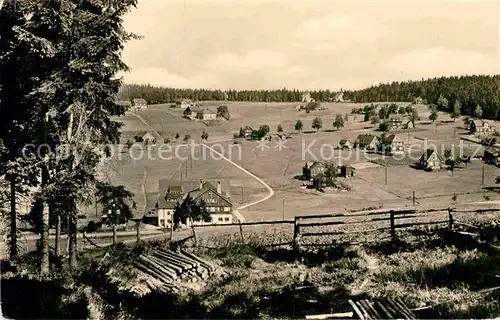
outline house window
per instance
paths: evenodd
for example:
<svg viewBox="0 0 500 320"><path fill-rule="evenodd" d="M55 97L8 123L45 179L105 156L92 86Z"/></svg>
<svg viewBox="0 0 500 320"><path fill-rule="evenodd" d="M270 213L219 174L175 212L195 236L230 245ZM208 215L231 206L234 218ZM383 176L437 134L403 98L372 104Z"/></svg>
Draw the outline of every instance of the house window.
<svg viewBox="0 0 500 320"><path fill-rule="evenodd" d="M229 218L227 216L224 220L227 222L229 222Z"/></svg>
<svg viewBox="0 0 500 320"><path fill-rule="evenodd" d="M171 219L168 219L167 222L168 223L170 224L172 222Z"/></svg>
<svg viewBox="0 0 500 320"><path fill-rule="evenodd" d="M160 219L160 224L158 225L162 226L165 226L165 220L164 219Z"/></svg>
<svg viewBox="0 0 500 320"><path fill-rule="evenodd" d="M224 221L223 220L223 218L219 217L218 220L220 222Z"/></svg>

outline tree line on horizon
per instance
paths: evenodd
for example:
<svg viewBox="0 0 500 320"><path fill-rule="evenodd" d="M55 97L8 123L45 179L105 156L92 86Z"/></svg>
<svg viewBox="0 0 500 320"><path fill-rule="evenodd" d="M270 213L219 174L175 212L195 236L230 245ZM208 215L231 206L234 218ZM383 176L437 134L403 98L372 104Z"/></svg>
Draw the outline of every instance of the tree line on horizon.
<svg viewBox="0 0 500 320"><path fill-rule="evenodd" d="M343 91L343 98L352 102L361 103L379 102L384 101L390 102L413 101L417 98L421 98L425 103L437 105L440 111L451 112L456 102L460 102L461 114L473 116L478 104L483 111L482 118L493 119L499 119L500 115L497 111L500 107L500 75L473 75L471 76L439 77L414 81L395 82L375 85L361 90L349 90ZM221 101L276 102L302 102L302 95L306 92L295 89L263 90L236 90L182 89L162 87L150 85L124 84L120 90L117 100L131 100L135 98L143 98L150 104L172 103L179 99L190 99L196 101L207 101L212 100ZM311 98L320 102L331 101L338 92L327 90L310 91ZM438 102L440 97L449 101L448 106Z"/></svg>

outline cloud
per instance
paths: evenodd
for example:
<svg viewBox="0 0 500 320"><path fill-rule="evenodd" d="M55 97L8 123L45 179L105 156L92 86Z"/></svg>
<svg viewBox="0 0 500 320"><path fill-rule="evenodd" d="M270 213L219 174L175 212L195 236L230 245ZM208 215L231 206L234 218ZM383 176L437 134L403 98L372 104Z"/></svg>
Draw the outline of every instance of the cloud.
<svg viewBox="0 0 500 320"><path fill-rule="evenodd" d="M333 51L344 50L350 47L373 43L384 35L383 27L368 19L360 20L353 15L338 13L329 13L322 16L304 20L297 27L293 35L295 39L301 46L305 43L311 45L313 50L320 51Z"/></svg>
<svg viewBox="0 0 500 320"><path fill-rule="evenodd" d="M485 74L498 73L500 70L500 56L485 54L477 51L467 50L449 49L438 46L437 47L418 49L397 55L389 59L384 63L384 67L390 72L402 72L407 77L432 77L436 75L450 76L464 74Z"/></svg>
<svg viewBox="0 0 500 320"><path fill-rule="evenodd" d="M122 74L121 75L126 83L145 84L152 84L160 86L172 87L185 88L192 88L197 87L198 84L195 83L191 80L183 77L176 74L169 73L168 70L161 68L138 68Z"/></svg>

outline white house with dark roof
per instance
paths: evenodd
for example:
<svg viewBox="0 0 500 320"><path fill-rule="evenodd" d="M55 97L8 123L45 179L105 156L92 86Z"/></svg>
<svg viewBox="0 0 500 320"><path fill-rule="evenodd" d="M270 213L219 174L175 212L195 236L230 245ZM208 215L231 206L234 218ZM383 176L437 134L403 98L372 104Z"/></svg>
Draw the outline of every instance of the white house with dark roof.
<svg viewBox="0 0 500 320"><path fill-rule="evenodd" d="M212 218L211 222L194 221L196 222L187 221L187 225L226 224L231 224L233 221L232 204L228 198L223 193L221 181L217 181L215 186L210 182L181 181L169 180L159 180L159 197L156 210L157 225L166 228L170 228L172 223L176 204L181 204L189 194L193 201L199 204L203 201L205 209L209 212Z"/></svg>
<svg viewBox="0 0 500 320"><path fill-rule="evenodd" d="M481 120L476 120L472 121L474 122L476 129L476 134L493 134L496 132L496 128L495 124L487 121Z"/></svg>

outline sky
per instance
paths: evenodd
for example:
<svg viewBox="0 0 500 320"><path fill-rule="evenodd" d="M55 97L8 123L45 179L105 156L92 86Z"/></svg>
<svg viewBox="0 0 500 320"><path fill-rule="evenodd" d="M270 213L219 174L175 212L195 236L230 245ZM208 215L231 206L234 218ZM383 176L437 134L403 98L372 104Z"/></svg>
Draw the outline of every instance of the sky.
<svg viewBox="0 0 500 320"><path fill-rule="evenodd" d="M306 90L329 89L335 91L342 89L356 89L387 82L469 74L500 74L500 4L496 1L482 0L306 0L139 0L138 6L125 16L124 23L127 30L143 37L139 40L134 40L126 44L122 57L132 70L123 75L125 82L181 88L234 89L277 89L284 88Z"/></svg>

